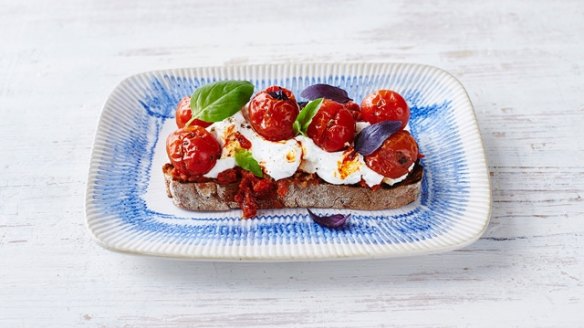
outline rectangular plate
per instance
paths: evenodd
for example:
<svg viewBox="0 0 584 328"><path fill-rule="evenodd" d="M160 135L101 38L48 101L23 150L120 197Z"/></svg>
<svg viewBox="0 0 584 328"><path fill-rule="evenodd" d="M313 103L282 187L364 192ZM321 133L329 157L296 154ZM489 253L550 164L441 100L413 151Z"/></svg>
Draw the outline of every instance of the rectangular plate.
<svg viewBox="0 0 584 328"><path fill-rule="evenodd" d="M86 216L89 229L97 241L108 249L130 253L194 259L279 261L386 257L434 253L463 247L478 239L486 228L490 216L491 202L489 178L482 142L471 103L462 85L447 72L433 67L413 64L285 64L276 65L213 67L157 71L135 75L121 82L112 93L103 108L96 135L90 166L86 199ZM395 90L405 97L411 109L410 128L425 157L422 161L425 171L421 195L417 201L397 210L369 211L323 210L319 213L353 213L350 222L345 228L334 230L322 227L312 222L305 209L264 210L253 220L241 220L239 210L224 212L190 212L177 209L166 195L161 168L166 161L165 138L175 128L174 111L179 99L190 94L200 85L226 79L248 80L255 84L256 92L271 85L280 85L290 89L297 95L307 86L317 83L328 83L345 89L358 103L369 93L382 88Z"/></svg>

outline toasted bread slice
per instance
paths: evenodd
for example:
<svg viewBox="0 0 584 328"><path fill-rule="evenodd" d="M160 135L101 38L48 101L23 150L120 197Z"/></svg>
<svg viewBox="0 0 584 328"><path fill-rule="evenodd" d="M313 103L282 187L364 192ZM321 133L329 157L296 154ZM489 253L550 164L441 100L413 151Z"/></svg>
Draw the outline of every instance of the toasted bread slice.
<svg viewBox="0 0 584 328"><path fill-rule="evenodd" d="M283 194L273 192L269 199L258 199L258 208L262 209L273 208L319 208L377 210L398 208L415 201L420 192L423 172L423 167L417 163L415 167L405 180L390 187L385 185L375 190L357 185L333 185L320 180L316 175L299 172L293 178L287 179L287 191ZM172 178L172 165L166 164L163 169L166 182L167 193L177 207L195 211L222 211L240 208L239 204L234 200L239 188L239 182L222 185L215 181L203 182L181 182Z"/></svg>

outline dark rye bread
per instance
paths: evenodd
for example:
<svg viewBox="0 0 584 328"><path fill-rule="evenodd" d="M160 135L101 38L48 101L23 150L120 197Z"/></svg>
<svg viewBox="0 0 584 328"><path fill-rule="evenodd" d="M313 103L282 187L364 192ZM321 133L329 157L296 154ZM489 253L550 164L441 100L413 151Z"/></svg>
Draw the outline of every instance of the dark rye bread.
<svg viewBox="0 0 584 328"><path fill-rule="evenodd" d="M302 173L300 178L290 179L287 193L283 197L275 195L277 201L273 199L267 202L258 201L258 208L328 208L343 209L376 210L399 208L416 200L420 192L423 172L422 166L417 163L413 171L409 174L407 179L391 187L385 186L376 190L372 190L358 185L334 185L324 182L313 175ZM198 211L222 211L240 208L239 204L233 200L238 190L238 182L225 185L221 185L215 182L180 182L173 179L171 172L172 167L168 163L163 169L166 182L167 193L175 205L184 209ZM305 183L304 180L318 180L320 183Z"/></svg>

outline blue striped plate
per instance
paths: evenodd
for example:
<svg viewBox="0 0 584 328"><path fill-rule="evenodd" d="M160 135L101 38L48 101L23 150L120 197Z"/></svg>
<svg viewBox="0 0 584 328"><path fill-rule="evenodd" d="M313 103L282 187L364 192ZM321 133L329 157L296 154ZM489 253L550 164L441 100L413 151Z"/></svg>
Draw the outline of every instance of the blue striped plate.
<svg viewBox="0 0 584 328"><path fill-rule="evenodd" d="M109 249L124 252L193 259L279 261L389 257L434 253L463 247L478 239L487 227L491 205L489 177L482 142L471 103L462 85L448 73L434 67L411 64L287 64L273 65L213 67L157 71L135 75L121 82L114 90L103 108L96 135L89 172L86 205L87 224L91 233L100 244ZM241 220L239 210L224 212L189 212L176 208L166 194L161 167L166 161L165 138L174 128L174 109L180 98L191 93L199 86L214 81L227 79L250 80L258 91L274 84L285 86L297 94L306 86L316 83L326 83L339 86L358 102L367 94L381 88L394 89L404 96L411 108L411 131L425 156L422 162L425 169L421 195L417 201L400 209L377 211L320 210L319 213L353 213L350 222L344 229L332 230L313 223L304 209L265 210L255 219Z"/></svg>

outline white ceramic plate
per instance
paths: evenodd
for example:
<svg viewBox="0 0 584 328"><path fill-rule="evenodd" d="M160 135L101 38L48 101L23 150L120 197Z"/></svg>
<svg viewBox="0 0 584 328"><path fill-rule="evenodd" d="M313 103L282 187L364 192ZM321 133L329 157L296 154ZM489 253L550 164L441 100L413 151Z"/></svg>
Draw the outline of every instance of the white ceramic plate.
<svg viewBox="0 0 584 328"><path fill-rule="evenodd" d="M95 239L106 248L131 253L194 259L279 261L389 257L432 253L460 248L478 239L487 227L491 205L490 187L485 156L473 108L462 85L448 73L434 67L410 64L286 64L280 65L237 66L167 70L139 74L122 81L114 90L105 104L97 130L89 173L86 206L87 225ZM240 211L218 212L190 212L177 209L166 195L161 167L167 161L164 145L166 137L174 128L174 109L180 98L190 94L199 86L213 81L226 79L250 80L260 90L275 84L291 89L296 95L306 86L316 83L326 83L342 87L358 102L367 94L381 88L394 89L405 97L411 109L411 131L425 157L422 161L425 171L420 198L416 202L397 210L369 211L323 210L319 213L353 213L350 222L344 229L332 230L313 223L304 209L285 209L261 211L259 217L249 220L240 220Z"/></svg>

